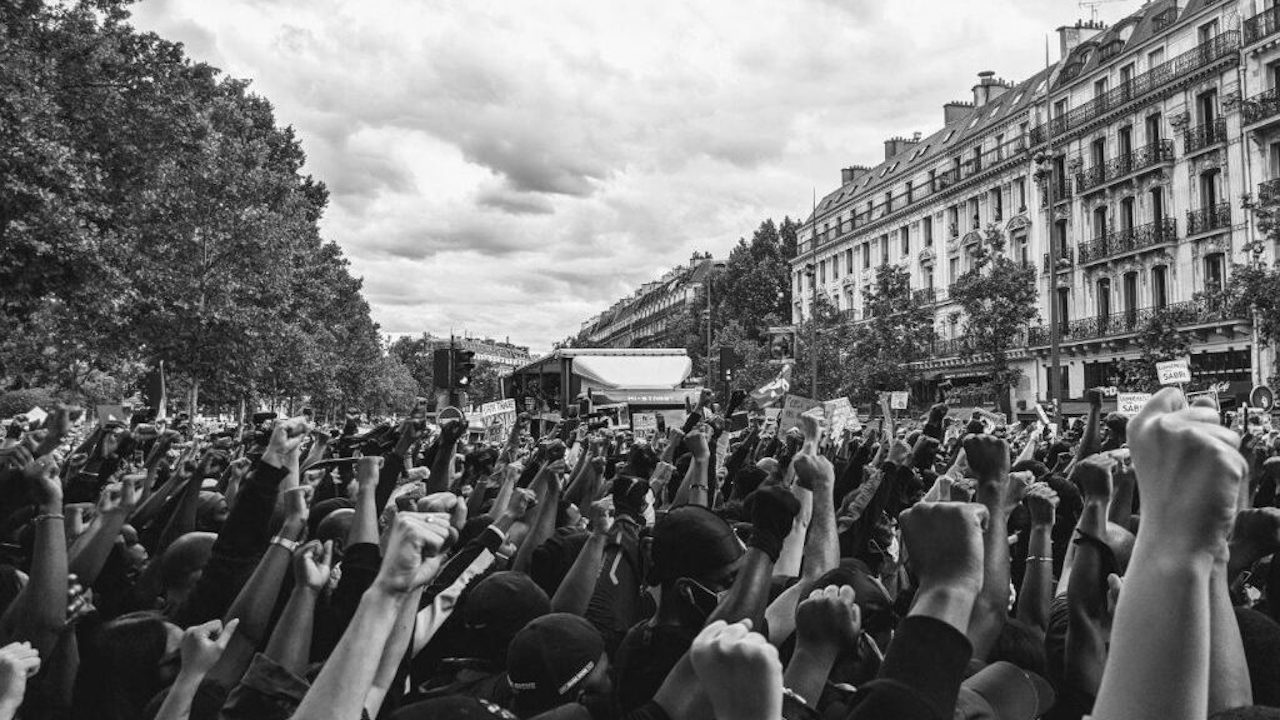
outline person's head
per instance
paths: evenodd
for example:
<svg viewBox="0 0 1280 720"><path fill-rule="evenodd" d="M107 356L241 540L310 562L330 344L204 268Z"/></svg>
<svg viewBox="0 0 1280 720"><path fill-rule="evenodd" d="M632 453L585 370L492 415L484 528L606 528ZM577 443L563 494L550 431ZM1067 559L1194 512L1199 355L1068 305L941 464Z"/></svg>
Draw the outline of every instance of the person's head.
<svg viewBox="0 0 1280 720"><path fill-rule="evenodd" d="M528 718L567 703L577 702L589 708L610 709L613 704L613 690L604 640L594 626L581 617L566 613L554 613L535 619L518 632L511 642L507 660L508 680L514 694L514 707L519 717Z"/></svg>
<svg viewBox="0 0 1280 720"><path fill-rule="evenodd" d="M170 605L180 604L194 587L210 557L212 548L217 536L209 532L191 532L183 535L172 542L160 556L160 576L163 594Z"/></svg>
<svg viewBox="0 0 1280 720"><path fill-rule="evenodd" d="M327 541L333 541L335 547L345 546L345 540L355 518L355 510L351 508L339 508L328 513L318 525L314 537L322 542Z"/></svg>
<svg viewBox="0 0 1280 720"><path fill-rule="evenodd" d="M732 586L744 548L729 524L709 510L700 506L686 505L675 508L654 525L650 550L651 564L647 580L649 584L661 587L661 602L673 617L683 617L701 624L718 604L719 595Z"/></svg>
<svg viewBox="0 0 1280 720"><path fill-rule="evenodd" d="M221 493L210 490L201 490L199 494L196 526L200 531L219 532L229 514L229 507L226 499Z"/></svg>
<svg viewBox="0 0 1280 720"><path fill-rule="evenodd" d="M1010 616L1005 622L992 650L990 660L994 662L1003 660L1011 663L1025 671L1043 676L1047 674L1047 659L1043 634L1039 629Z"/></svg>
<svg viewBox="0 0 1280 720"><path fill-rule="evenodd" d="M78 717L94 717L106 720L130 720L142 716L142 712L154 695L173 682L180 666L180 649L183 630L154 612L140 612L125 615L107 622L88 634L87 640L80 645L80 666L74 698Z"/></svg>
<svg viewBox="0 0 1280 720"><path fill-rule="evenodd" d="M514 571L499 571L491 574L476 583L462 598L461 609L464 625L472 636L477 657L500 665L504 662L509 645L518 631L531 621L551 612L550 598L527 574Z"/></svg>

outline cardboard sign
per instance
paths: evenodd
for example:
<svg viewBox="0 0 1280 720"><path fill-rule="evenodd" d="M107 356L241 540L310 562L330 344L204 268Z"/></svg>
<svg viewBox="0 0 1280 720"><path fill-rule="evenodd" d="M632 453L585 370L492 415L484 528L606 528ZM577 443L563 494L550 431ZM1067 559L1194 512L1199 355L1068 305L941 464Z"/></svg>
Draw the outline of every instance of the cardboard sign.
<svg viewBox="0 0 1280 720"><path fill-rule="evenodd" d="M823 403L807 398L791 395L787 395L779 419L778 432L783 433L799 425L799 419L801 414L816 407L821 407Z"/></svg>
<svg viewBox="0 0 1280 720"><path fill-rule="evenodd" d="M48 416L48 413L38 406L33 406L30 410L25 413L27 417L28 422L35 426L43 423Z"/></svg>
<svg viewBox="0 0 1280 720"><path fill-rule="evenodd" d="M1159 382L1163 385L1172 385L1191 382L1192 378L1189 366L1189 359L1185 359L1157 362L1156 366Z"/></svg>
<svg viewBox="0 0 1280 720"><path fill-rule="evenodd" d="M834 400L823 402L827 424L833 437L841 437L846 428L857 431L862 426L854 408L847 398L841 398Z"/></svg>
<svg viewBox="0 0 1280 720"><path fill-rule="evenodd" d="M908 408L909 394L907 391L895 391L890 393L890 408L894 410L905 410Z"/></svg>
<svg viewBox="0 0 1280 720"><path fill-rule="evenodd" d="M1152 394L1148 393L1117 393L1117 413L1132 417L1141 411L1142 407L1151 399Z"/></svg>
<svg viewBox="0 0 1280 720"><path fill-rule="evenodd" d="M648 439L652 438L657 432L657 418L655 414L651 413L635 413L631 415L632 428L636 437Z"/></svg>
<svg viewBox="0 0 1280 720"><path fill-rule="evenodd" d="M517 413L516 404L514 398L481 404L478 415L479 420L487 435L488 440L496 442L507 439L517 419Z"/></svg>

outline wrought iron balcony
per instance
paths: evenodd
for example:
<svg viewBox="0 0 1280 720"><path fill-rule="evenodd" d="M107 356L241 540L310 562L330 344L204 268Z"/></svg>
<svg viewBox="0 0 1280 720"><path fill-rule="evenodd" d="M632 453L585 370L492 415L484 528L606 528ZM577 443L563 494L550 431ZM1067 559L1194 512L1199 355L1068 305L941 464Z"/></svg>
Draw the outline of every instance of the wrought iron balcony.
<svg viewBox="0 0 1280 720"><path fill-rule="evenodd" d="M1055 204L1070 201L1073 196L1073 187L1071 183L1064 179L1058 182L1055 189ZM1049 200L1048 196L1049 184L1041 184L1041 203L1047 205Z"/></svg>
<svg viewBox="0 0 1280 720"><path fill-rule="evenodd" d="M1116 232L1112 232L1088 242L1078 244L1079 261L1082 266L1094 264L1119 256L1177 241L1176 222L1173 218L1165 218L1159 221Z"/></svg>
<svg viewBox="0 0 1280 720"><path fill-rule="evenodd" d="M1245 20L1243 24L1244 38L1244 45L1250 45L1280 32L1280 6L1273 6Z"/></svg>
<svg viewBox="0 0 1280 720"><path fill-rule="evenodd" d="M1062 272L1069 271L1074 263L1073 254L1071 248L1064 248L1058 255L1058 264L1057 271ZM1050 253L1043 253L1043 266L1042 273L1048 274L1050 266Z"/></svg>
<svg viewBox="0 0 1280 720"><path fill-rule="evenodd" d="M1054 137L1079 127L1101 116L1149 93L1180 77L1199 70L1223 59L1239 59L1238 49L1240 40L1240 31L1230 30L1221 33L1189 51L1167 61L1101 95L1086 103L1034 128L1031 132L1032 144L1041 144Z"/></svg>
<svg viewBox="0 0 1280 720"><path fill-rule="evenodd" d="M912 293L912 299L919 304L931 304L937 302L937 294L936 289L932 288L916 289Z"/></svg>
<svg viewBox="0 0 1280 720"><path fill-rule="evenodd" d="M1230 202L1222 202L1218 204L1187 212L1187 232L1188 236L1196 235L1229 227L1231 223Z"/></svg>
<svg viewBox="0 0 1280 720"><path fill-rule="evenodd" d="M932 192L939 192L953 185L960 180L957 169L951 169L936 174L933 179L933 185Z"/></svg>
<svg viewBox="0 0 1280 720"><path fill-rule="evenodd" d="M1095 165L1076 175L1077 190L1083 193L1144 170L1165 163L1172 162L1174 158L1174 148L1172 140L1159 140L1118 156L1100 165Z"/></svg>
<svg viewBox="0 0 1280 720"><path fill-rule="evenodd" d="M1220 118L1212 122L1203 124L1187 130L1184 143L1185 153L1189 154L1226 141L1227 128L1225 118Z"/></svg>
<svg viewBox="0 0 1280 720"><path fill-rule="evenodd" d="M1276 116L1280 114L1280 87L1262 92L1247 99L1244 103L1242 109L1242 117L1244 125L1251 125Z"/></svg>
<svg viewBox="0 0 1280 720"><path fill-rule="evenodd" d="M1161 308L1152 307L1131 309L1109 314L1062 321L1057 325L1060 329L1059 339L1061 343L1074 343L1138 333L1145 329L1153 318L1161 316L1179 328L1227 320L1226 305L1218 299L1202 298L1194 300L1167 305ZM1030 329L1029 343L1030 347L1044 347L1050 344L1049 327L1039 326Z"/></svg>

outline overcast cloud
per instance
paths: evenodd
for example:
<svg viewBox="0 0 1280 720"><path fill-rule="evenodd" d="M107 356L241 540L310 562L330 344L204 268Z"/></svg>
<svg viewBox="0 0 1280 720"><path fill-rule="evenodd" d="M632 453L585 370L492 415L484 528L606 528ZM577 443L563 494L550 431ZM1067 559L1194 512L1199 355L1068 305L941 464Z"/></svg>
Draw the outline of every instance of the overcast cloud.
<svg viewBox="0 0 1280 720"><path fill-rule="evenodd" d="M479 0L147 0L135 6L135 24L186 44L189 55L243 78L275 105L278 123L295 126L308 156L308 170L326 183L332 193L322 232L343 247L363 282L376 319L386 333L457 332L507 337L540 351L577 330L581 322L697 250L723 255L764 218L805 215L815 186L820 195L837 185L840 166L882 161L884 138L938 129L944 101L970 98L977 71L989 69L1017 81L1043 67L1046 35L1088 11L1057 0L654 0L648 2ZM1139 7L1141 0L1123 0L1101 6L1103 20L1113 20Z"/></svg>

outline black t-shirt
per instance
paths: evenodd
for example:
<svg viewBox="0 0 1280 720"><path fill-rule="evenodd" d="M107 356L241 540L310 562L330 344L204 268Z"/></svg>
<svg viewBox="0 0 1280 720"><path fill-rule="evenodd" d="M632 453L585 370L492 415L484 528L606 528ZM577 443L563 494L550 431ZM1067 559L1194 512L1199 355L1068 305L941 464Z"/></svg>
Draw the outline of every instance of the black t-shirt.
<svg viewBox="0 0 1280 720"><path fill-rule="evenodd" d="M628 712L638 709L653 698L670 672L689 649L699 630L672 626L650 626L647 620L631 628L618 648L613 665L615 677L614 684L622 710Z"/></svg>

